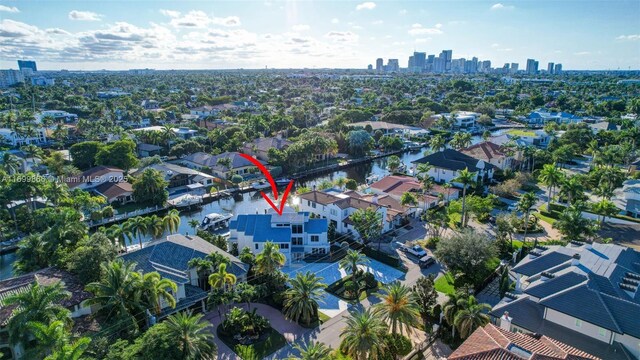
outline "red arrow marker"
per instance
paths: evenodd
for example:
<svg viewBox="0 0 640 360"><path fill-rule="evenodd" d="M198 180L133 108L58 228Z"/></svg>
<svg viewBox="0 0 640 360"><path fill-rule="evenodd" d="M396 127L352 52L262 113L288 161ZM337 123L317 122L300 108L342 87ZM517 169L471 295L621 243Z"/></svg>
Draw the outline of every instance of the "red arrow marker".
<svg viewBox="0 0 640 360"><path fill-rule="evenodd" d="M241 156L255 165L262 172L265 177L270 183L275 200L278 200L278 192L276 184L273 178L270 173L263 164L253 157L246 154L240 153ZM284 207L288 195L294 183L294 180L291 180L288 185L284 193L280 202L279 206L276 206L272 200L261 190L261 194L271 207L280 215L282 215Z"/></svg>

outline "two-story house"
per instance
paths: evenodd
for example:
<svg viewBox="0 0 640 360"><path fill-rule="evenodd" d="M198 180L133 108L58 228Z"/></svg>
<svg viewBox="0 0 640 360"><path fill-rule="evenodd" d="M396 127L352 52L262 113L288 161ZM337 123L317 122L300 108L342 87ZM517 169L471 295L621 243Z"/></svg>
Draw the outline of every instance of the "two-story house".
<svg viewBox="0 0 640 360"><path fill-rule="evenodd" d="M227 152L216 155L213 155L202 152L191 154L181 159L182 164L190 168L202 170L201 169L206 168L210 169L213 175L221 179L228 180L234 175L240 175L244 177L247 175L257 172L258 170L254 164L240 155L238 152Z"/></svg>
<svg viewBox="0 0 640 360"><path fill-rule="evenodd" d="M440 197L446 202L459 198L459 190L454 188L446 188L440 185L435 184L429 189L427 193L424 193L422 184L416 178L408 176L391 175L383 178L378 181L371 184L370 189L372 193L381 195L386 194L400 201L404 193L412 193L418 201L418 206L423 209L428 209L437 205Z"/></svg>
<svg viewBox="0 0 640 360"><path fill-rule="evenodd" d="M507 330L541 334L552 337L603 359L637 359L640 354L640 252L632 248L611 244L573 242L565 246L540 247L533 250L511 270L516 280L515 292L504 297L490 312L494 323Z"/></svg>
<svg viewBox="0 0 640 360"><path fill-rule="evenodd" d="M379 213L382 223L382 233L392 230L403 214L378 203L378 198L372 198L371 201L346 193L340 194L333 194L326 192L316 190L299 195L300 201L300 207L302 211L307 211L320 217L328 219L335 228L337 233L352 235L355 239L360 237L350 217L355 211L370 208Z"/></svg>
<svg viewBox="0 0 640 360"><path fill-rule="evenodd" d="M246 247L256 254L260 253L264 248L265 243L269 241L278 244L281 253L285 255L287 264L304 259L307 255L323 255L331 253L327 235L328 231L328 223L327 219L312 218L310 212L296 212L289 208L285 208L281 216L272 211L264 214L238 214L229 224L230 233L229 242L237 244L240 251Z"/></svg>
<svg viewBox="0 0 640 360"><path fill-rule="evenodd" d="M20 133L8 128L0 128L0 143L4 143L16 147L26 145L34 144L35 145L47 143L46 128L34 128L34 133L29 135L22 133Z"/></svg>
<svg viewBox="0 0 640 360"><path fill-rule="evenodd" d="M116 183L125 181L124 176L124 171L118 168L105 166L100 165L87 170L78 175L64 178L64 181L70 189L78 188L85 190L92 189L105 183Z"/></svg>
<svg viewBox="0 0 640 360"><path fill-rule="evenodd" d="M167 188L170 190L183 189L192 189L191 185L201 185L205 187L213 185L214 181L214 177L210 175L190 168L170 163L162 163L150 165L133 173L134 176L139 176L145 170L150 168L159 171L164 177L168 184Z"/></svg>
<svg viewBox="0 0 640 360"><path fill-rule="evenodd" d="M412 162L414 165L414 173L417 173L417 164L428 164L432 166L428 174L437 182L449 182L458 187L462 187L462 184L453 180L458 178L462 170L466 169L470 172L475 173L475 182L489 183L493 178L495 166L484 161L476 159L453 149L447 149L433 153L427 156Z"/></svg>
<svg viewBox="0 0 640 360"><path fill-rule="evenodd" d="M272 148L279 150L284 150L293 143L292 142L279 136L275 137L267 137L254 139L253 141L245 143L242 150L245 153L255 157L260 160L265 161L269 161L268 151Z"/></svg>
<svg viewBox="0 0 640 360"><path fill-rule="evenodd" d="M460 150L461 153L486 162L502 170L511 169L515 166L515 160L514 155L508 155L502 146L489 141L485 141Z"/></svg>

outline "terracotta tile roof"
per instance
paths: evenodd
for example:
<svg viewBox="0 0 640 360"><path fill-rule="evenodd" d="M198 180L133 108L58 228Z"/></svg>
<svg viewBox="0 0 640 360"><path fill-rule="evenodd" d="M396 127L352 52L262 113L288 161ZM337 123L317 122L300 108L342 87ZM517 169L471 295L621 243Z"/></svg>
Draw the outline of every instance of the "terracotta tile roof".
<svg viewBox="0 0 640 360"><path fill-rule="evenodd" d="M494 158L501 158L506 156L502 151L502 146L489 141L485 141L471 146L467 148L460 150L460 152L467 155L479 160L484 160L488 161Z"/></svg>
<svg viewBox="0 0 640 360"><path fill-rule="evenodd" d="M566 360L599 359L594 356L546 336L536 336L529 334L510 332L490 324L475 330L465 341L462 345L449 356L448 360L512 360L535 359Z"/></svg>
<svg viewBox="0 0 640 360"><path fill-rule="evenodd" d="M299 195L301 199L307 200L325 205L331 204L341 199L339 197L326 193L319 191L313 191Z"/></svg>

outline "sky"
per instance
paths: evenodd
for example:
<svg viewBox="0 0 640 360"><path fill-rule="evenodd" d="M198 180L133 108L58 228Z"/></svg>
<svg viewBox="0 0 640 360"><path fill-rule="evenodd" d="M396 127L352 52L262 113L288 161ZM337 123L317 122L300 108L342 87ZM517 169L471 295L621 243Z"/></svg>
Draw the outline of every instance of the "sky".
<svg viewBox="0 0 640 360"><path fill-rule="evenodd" d="M453 49L453 58L470 58L475 56L482 60L491 60L493 68L516 61L524 69L527 57L537 59L544 70L548 62L562 63L565 70L640 69L640 0L584 1L580 0L408 1L162 1L155 0L15 1L0 0L0 68L17 68L16 59L32 59L37 61L39 70L166 69L313 68L365 68L379 57L399 59L401 67L407 67L408 58L415 50L437 55L444 49Z"/></svg>

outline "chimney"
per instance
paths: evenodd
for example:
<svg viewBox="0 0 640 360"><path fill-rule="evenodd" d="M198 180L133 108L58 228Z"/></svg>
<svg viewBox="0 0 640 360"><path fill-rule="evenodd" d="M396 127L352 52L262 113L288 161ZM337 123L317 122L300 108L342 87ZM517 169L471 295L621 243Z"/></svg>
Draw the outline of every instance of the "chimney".
<svg viewBox="0 0 640 360"><path fill-rule="evenodd" d="M571 264L572 266L576 266L580 264L580 259L581 257L579 253L577 253L572 256Z"/></svg>
<svg viewBox="0 0 640 360"><path fill-rule="evenodd" d="M509 317L509 315L508 311L505 311L503 315L503 316L500 317L500 328L507 331L511 331L511 329L512 317Z"/></svg>
<svg viewBox="0 0 640 360"><path fill-rule="evenodd" d="M592 242L585 242L585 249L589 249L588 250L592 249Z"/></svg>
<svg viewBox="0 0 640 360"><path fill-rule="evenodd" d="M377 194L373 196L372 199L372 203L377 204L378 204L378 196Z"/></svg>

